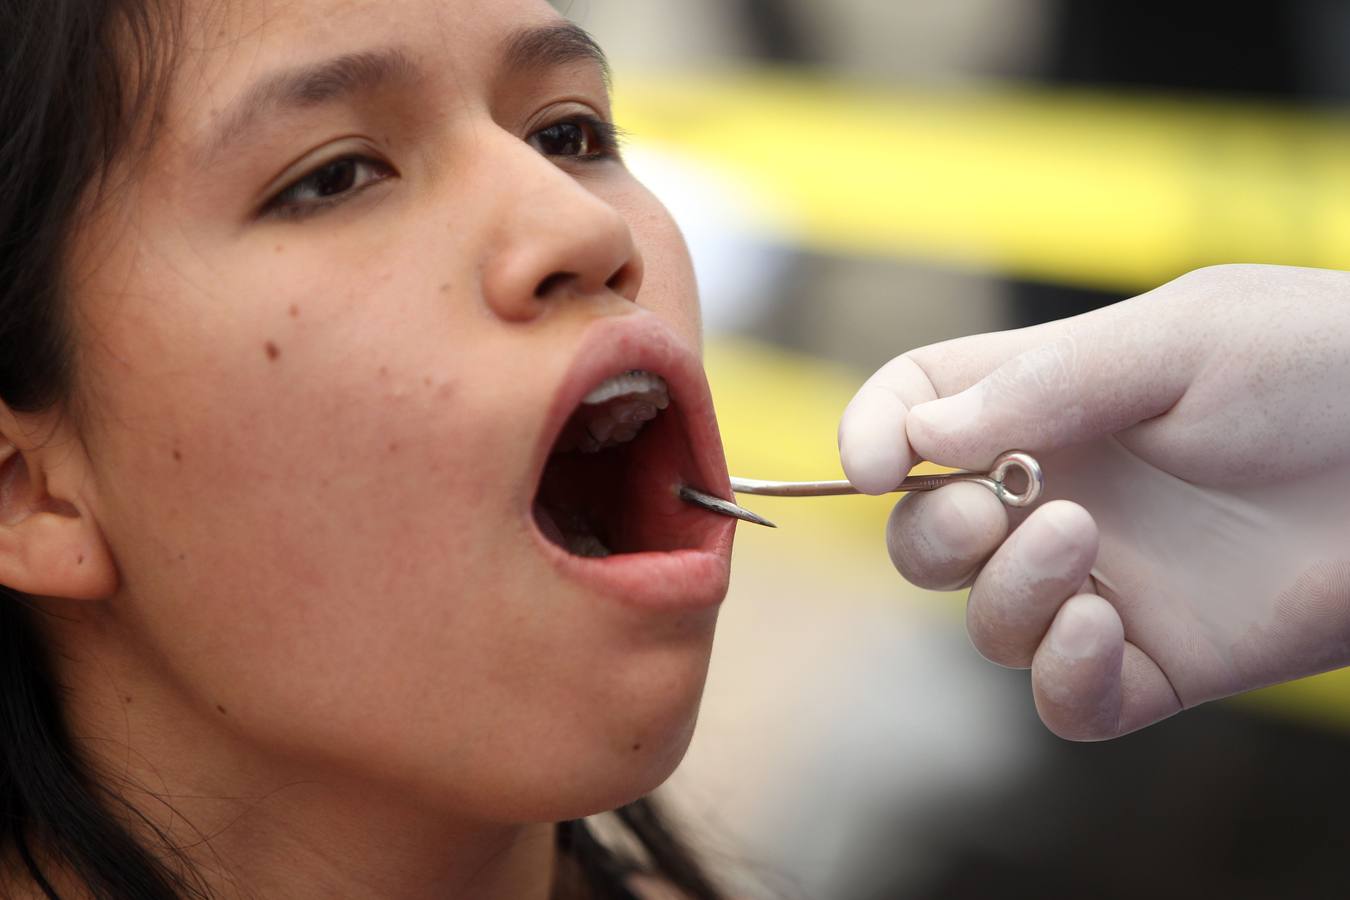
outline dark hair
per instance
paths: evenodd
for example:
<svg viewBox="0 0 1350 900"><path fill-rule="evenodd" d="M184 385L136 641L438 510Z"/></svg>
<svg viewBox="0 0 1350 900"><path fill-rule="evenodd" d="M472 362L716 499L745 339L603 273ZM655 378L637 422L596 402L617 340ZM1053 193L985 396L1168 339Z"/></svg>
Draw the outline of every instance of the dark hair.
<svg viewBox="0 0 1350 900"><path fill-rule="evenodd" d="M82 205L102 194L118 159L149 122L166 86L177 9L161 0L0 0L0 399L17 412L37 412L71 402L75 358L67 330L63 280L70 232ZM50 898L59 897L42 864L58 865L96 898L150 900L210 897L205 885L167 837L106 785L79 759L63 718L59 694L30 599L0 585L0 861L16 853L32 882ZM722 897L647 798L615 812L637 854L625 853L600 841L583 820L557 826L558 847L579 884L560 884L558 891L599 900L633 900L628 879L645 872L683 891L693 900L718 900ZM109 809L119 808L152 829L173 866L139 844Z"/></svg>

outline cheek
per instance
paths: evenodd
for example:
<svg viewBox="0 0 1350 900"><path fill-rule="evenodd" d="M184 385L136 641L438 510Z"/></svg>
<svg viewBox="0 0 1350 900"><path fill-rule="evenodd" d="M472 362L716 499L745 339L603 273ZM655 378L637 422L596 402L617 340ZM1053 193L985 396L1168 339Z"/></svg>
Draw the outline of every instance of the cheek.
<svg viewBox="0 0 1350 900"><path fill-rule="evenodd" d="M639 304L663 316L691 346L699 346L701 342L701 320L696 282L688 247L676 223L664 206L645 188L636 184L614 203L628 219L645 265L644 283L638 299Z"/></svg>
<svg viewBox="0 0 1350 900"><path fill-rule="evenodd" d="M418 288L383 279L325 297L308 291L235 291L230 304L179 294L176 301L196 314L139 323L132 309L106 337L118 357L144 361L134 369L103 364L100 415L107 422L98 447L108 533L128 591L147 601L187 595L202 601L184 610L166 602L166 621L189 615L199 624L229 625L228 616L243 601L280 636L294 629L366 619L392 590L406 597L469 582L495 551L495 537L508 529L511 501L499 487L516 482L530 448L497 420L514 408L529 418L528 399L508 377L497 391L483 381L499 370L500 349L466 322L448 323L429 302L417 307Z"/></svg>

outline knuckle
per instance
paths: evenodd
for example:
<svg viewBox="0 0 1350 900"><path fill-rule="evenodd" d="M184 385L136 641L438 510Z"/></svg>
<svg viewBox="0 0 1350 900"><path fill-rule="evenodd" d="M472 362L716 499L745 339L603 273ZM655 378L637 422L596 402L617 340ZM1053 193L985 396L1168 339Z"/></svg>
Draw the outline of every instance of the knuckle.
<svg viewBox="0 0 1350 900"><path fill-rule="evenodd" d="M1201 310L1231 308L1233 304L1241 302L1253 291L1272 267L1253 264L1228 263L1208 266L1191 271L1162 286L1157 292L1165 296L1172 307L1190 305ZM1184 314L1185 309L1176 309L1177 314Z"/></svg>
<svg viewBox="0 0 1350 900"><path fill-rule="evenodd" d="M1046 403L1068 402L1067 386L1078 383L1083 373L1084 355L1079 337L1071 332L1018 355L991 374L989 382L989 401L999 406L1005 414L1023 418L1039 418Z"/></svg>
<svg viewBox="0 0 1350 900"><path fill-rule="evenodd" d="M1226 263L1201 267L1180 276L1172 281L1170 285L1194 288L1228 284L1248 278L1252 273L1253 265Z"/></svg>

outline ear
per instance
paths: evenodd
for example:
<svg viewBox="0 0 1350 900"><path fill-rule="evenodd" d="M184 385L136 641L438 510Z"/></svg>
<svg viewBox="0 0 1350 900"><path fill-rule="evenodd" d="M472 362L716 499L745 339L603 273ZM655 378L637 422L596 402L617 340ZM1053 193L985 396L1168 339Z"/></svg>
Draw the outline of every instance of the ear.
<svg viewBox="0 0 1350 900"><path fill-rule="evenodd" d="M116 568L87 498L80 493L83 487L92 483L83 444L61 419L18 417L0 403L0 584L28 595L85 600L108 598L117 588Z"/></svg>

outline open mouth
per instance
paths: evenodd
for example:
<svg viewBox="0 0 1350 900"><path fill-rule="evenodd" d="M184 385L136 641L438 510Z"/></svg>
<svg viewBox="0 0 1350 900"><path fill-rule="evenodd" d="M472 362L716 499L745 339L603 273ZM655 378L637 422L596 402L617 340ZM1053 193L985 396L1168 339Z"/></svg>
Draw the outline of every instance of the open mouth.
<svg viewBox="0 0 1350 900"><path fill-rule="evenodd" d="M675 551L697 547L701 538L692 527L698 516L677 499L678 488L698 472L683 414L665 379L647 370L628 370L606 379L585 396L566 422L552 448L533 503L533 515L538 528L549 541L576 557L599 558L628 554Z"/></svg>

